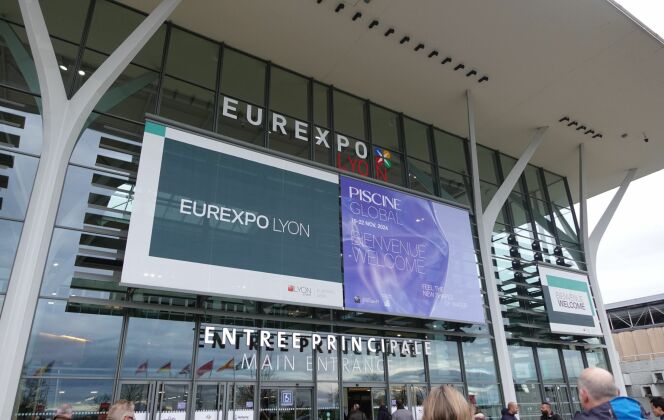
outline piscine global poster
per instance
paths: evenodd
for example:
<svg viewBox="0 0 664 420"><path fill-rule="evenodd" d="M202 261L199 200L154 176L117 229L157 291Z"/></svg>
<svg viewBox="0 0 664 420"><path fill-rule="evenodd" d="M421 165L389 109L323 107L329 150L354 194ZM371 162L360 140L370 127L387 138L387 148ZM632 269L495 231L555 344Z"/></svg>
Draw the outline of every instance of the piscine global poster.
<svg viewBox="0 0 664 420"><path fill-rule="evenodd" d="M340 176L344 280L344 307L353 310L473 323L484 323L484 310L471 233L469 214L465 210L353 178Z"/></svg>

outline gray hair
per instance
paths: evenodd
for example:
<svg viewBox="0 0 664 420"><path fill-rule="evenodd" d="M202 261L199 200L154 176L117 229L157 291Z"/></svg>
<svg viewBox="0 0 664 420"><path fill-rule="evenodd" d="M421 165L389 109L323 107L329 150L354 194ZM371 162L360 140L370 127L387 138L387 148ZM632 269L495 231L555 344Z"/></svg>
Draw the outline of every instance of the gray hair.
<svg viewBox="0 0 664 420"><path fill-rule="evenodd" d="M111 406L108 412L107 416L107 420L122 420L126 416L134 416L134 406L133 402L125 400L119 400Z"/></svg>
<svg viewBox="0 0 664 420"><path fill-rule="evenodd" d="M585 369L578 378L578 385L579 389L585 389L589 396L591 398L596 401L610 400L619 394L619 391L615 384L613 376L611 373L603 369L594 367Z"/></svg>
<svg viewBox="0 0 664 420"><path fill-rule="evenodd" d="M55 416L53 417L64 416L68 416L70 419L72 415L73 417L73 408L71 404L62 404L56 411Z"/></svg>

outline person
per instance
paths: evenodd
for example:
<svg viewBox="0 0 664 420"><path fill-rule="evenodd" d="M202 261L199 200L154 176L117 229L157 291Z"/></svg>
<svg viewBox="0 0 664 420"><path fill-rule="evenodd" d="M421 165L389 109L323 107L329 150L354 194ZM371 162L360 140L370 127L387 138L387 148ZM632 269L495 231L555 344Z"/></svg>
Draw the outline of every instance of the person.
<svg viewBox="0 0 664 420"><path fill-rule="evenodd" d="M652 410L652 414L661 420L664 420L664 398L662 397L655 397L650 400Z"/></svg>
<svg viewBox="0 0 664 420"><path fill-rule="evenodd" d="M378 411L377 420L391 420L392 417L390 413L385 404L385 401L381 400L380 403Z"/></svg>
<svg viewBox="0 0 664 420"><path fill-rule="evenodd" d="M423 403L423 415L422 420L473 420L473 412L472 405L467 402L461 393L460 393L452 387L447 385L443 385L432 390Z"/></svg>
<svg viewBox="0 0 664 420"><path fill-rule="evenodd" d="M515 402L508 402L507 407L502 409L501 414L501 420L518 420L516 416L517 415L519 411L519 407L517 403Z"/></svg>
<svg viewBox="0 0 664 420"><path fill-rule="evenodd" d="M397 410L392 414L392 420L413 420L413 418L412 414L409 410L405 409L404 404L402 400L397 400L396 402L397 406Z"/></svg>
<svg viewBox="0 0 664 420"><path fill-rule="evenodd" d="M561 416L557 414L554 413L552 407L550 403L545 401L546 402L542 402L541 407L541 414L540 420L562 420Z"/></svg>
<svg viewBox="0 0 664 420"><path fill-rule="evenodd" d="M619 419L617 420L630 419L647 418L645 411L638 401L628 397L620 397L618 389L615 384L613 376L611 373L601 368L591 367L583 370L580 375L577 382L580 402L583 409L584 410L575 414L574 420L600 420Z"/></svg>
<svg viewBox="0 0 664 420"><path fill-rule="evenodd" d="M485 414L480 410L480 408L475 405L472 405L474 416L473 414L473 419L476 420L485 420L486 418Z"/></svg>
<svg viewBox="0 0 664 420"><path fill-rule="evenodd" d="M69 404L62 404L56 411L55 416L54 414L53 420L71 420L73 417L73 409L71 405Z"/></svg>
<svg viewBox="0 0 664 420"><path fill-rule="evenodd" d="M135 420L134 406L133 402L125 400L119 400L111 406L108 412L107 416L107 420Z"/></svg>
<svg viewBox="0 0 664 420"><path fill-rule="evenodd" d="M360 407L358 403L354 403L356 404L353 404L352 409L348 416L348 420L367 420L365 413L360 410Z"/></svg>

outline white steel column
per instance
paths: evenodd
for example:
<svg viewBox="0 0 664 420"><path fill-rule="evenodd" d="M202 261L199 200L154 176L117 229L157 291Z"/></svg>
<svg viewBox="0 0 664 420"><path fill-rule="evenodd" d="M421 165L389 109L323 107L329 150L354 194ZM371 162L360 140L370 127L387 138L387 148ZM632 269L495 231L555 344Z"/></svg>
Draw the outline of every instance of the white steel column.
<svg viewBox="0 0 664 420"><path fill-rule="evenodd" d="M481 259L490 311L495 342L498 367L500 372L502 390L506 402L516 401L516 395L504 327L496 280L494 274L493 258L491 252L493 226L502 207L513 189L526 166L543 140L543 136L547 128L542 126L536 130L530 142L484 211L481 198L476 135L474 105L471 91L466 91L473 185L474 208L478 232Z"/></svg>
<svg viewBox="0 0 664 420"><path fill-rule="evenodd" d="M0 418L7 419L11 417L36 306L68 163L78 137L88 117L102 96L182 0L163 0L152 12L92 75L71 99L67 98L57 62L38 0L18 0L36 68L42 100L42 152L12 271L0 322L0 336L3 342L0 368Z"/></svg>
<svg viewBox="0 0 664 420"><path fill-rule="evenodd" d="M589 235L587 209L585 159L584 144L579 144L579 192L581 224L581 236L590 284L592 289L599 320L603 332L610 364L614 375L616 384L624 396L626 391L620 363L620 359L615 347L607 315L605 310L597 277L597 254L600 242L626 191L636 174L636 168L629 169L617 191L592 232Z"/></svg>

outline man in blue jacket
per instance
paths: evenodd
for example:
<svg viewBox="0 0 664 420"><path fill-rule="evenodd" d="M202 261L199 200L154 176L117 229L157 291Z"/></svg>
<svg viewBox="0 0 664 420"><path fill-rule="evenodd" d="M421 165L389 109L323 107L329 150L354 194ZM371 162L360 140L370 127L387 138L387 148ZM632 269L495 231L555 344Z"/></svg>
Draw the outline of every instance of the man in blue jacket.
<svg viewBox="0 0 664 420"><path fill-rule="evenodd" d="M664 420L664 398L660 397L655 397L651 399L652 415L661 420Z"/></svg>
<svg viewBox="0 0 664 420"><path fill-rule="evenodd" d="M636 400L626 397L619 397L619 391L615 385L613 375L604 369L598 368L587 368L580 375L578 381L578 388L580 401L584 411L578 413L574 416L574 420L634 420L647 418L645 412L641 406Z"/></svg>

